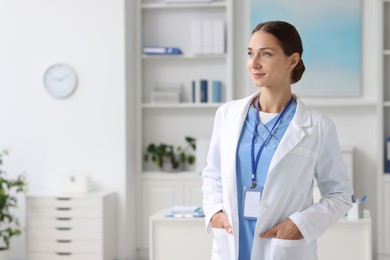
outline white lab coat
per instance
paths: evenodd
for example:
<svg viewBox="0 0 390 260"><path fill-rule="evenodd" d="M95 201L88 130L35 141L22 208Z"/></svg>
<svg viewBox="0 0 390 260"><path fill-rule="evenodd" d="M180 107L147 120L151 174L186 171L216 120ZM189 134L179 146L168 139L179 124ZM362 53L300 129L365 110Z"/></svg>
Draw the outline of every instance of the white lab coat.
<svg viewBox="0 0 390 260"><path fill-rule="evenodd" d="M323 232L334 224L347 213L351 206L352 187L341 154L337 135L334 125L330 120L304 105L298 97L296 112L279 145L270 164L261 200L261 206L258 214L251 260L317 260L317 245L316 240ZM238 258L238 246L239 232L236 178L236 151L241 131L251 102L256 94L243 99L229 102L220 107L216 113L213 131L207 158L207 165L202 173L204 198L203 205L206 218L207 231L213 230L214 234L212 260L234 260ZM259 235L287 218L291 219L298 227L305 238L301 240L285 240L273 238L260 238ZM226 213L233 229L233 234L229 234L223 229L211 229L210 218L221 209ZM322 197L319 203L313 204L313 187L315 177Z"/></svg>

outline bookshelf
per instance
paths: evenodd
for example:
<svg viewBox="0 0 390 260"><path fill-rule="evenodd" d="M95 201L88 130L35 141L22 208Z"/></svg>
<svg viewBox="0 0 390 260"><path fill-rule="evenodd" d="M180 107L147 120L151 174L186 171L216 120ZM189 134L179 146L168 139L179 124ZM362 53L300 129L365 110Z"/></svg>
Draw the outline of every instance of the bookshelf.
<svg viewBox="0 0 390 260"><path fill-rule="evenodd" d="M165 208L171 207L177 204L183 205L200 204L202 199L201 182L200 173L191 169L179 172L171 173L162 172L153 165L143 161L143 155L149 143L159 143L163 142L174 145L184 145L184 136L191 136L200 139L210 139L216 109L225 102L233 99L233 19L232 0L214 0L209 2L189 3L167 3L163 0L137 0L136 58L136 84L135 89L137 113L137 118L134 124L136 128L136 154L137 206L137 232L140 236L136 245L139 259L147 259L149 247L149 216ZM195 20L214 20L216 19L224 21L225 49L224 53L207 53L197 54L193 52L191 37L191 23ZM222 82L222 103L192 103L192 80L199 81L204 78L209 81L218 80ZM181 101L177 103L153 103L150 95L158 82L179 82L181 86ZM182 55L146 55L142 53L143 46L159 46L180 47Z"/></svg>

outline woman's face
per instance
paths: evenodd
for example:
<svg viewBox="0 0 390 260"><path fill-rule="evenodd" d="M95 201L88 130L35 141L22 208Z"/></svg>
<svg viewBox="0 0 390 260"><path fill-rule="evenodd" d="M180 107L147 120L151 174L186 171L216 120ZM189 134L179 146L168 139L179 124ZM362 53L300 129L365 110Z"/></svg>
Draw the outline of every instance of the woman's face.
<svg viewBox="0 0 390 260"><path fill-rule="evenodd" d="M299 60L299 54L296 53L290 56L286 56L276 37L269 33L260 30L257 31L251 36L248 47L248 60L247 65L253 82L255 86L260 87L275 88L282 87L286 85L290 86L291 82L291 71ZM298 60L296 61L297 56L298 54Z"/></svg>

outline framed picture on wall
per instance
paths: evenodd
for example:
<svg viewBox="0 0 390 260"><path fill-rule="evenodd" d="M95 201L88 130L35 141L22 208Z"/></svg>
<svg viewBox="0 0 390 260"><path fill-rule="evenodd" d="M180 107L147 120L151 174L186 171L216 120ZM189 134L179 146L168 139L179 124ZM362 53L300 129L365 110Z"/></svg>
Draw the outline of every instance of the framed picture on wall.
<svg viewBox="0 0 390 260"><path fill-rule="evenodd" d="M251 30L260 22L279 20L285 21L294 25L301 35L304 49L302 57L305 64L306 70L301 80L297 83L293 85L293 92L301 96L314 97L357 97L361 95L361 0L331 0L323 1L301 0L250 0L250 22Z"/></svg>

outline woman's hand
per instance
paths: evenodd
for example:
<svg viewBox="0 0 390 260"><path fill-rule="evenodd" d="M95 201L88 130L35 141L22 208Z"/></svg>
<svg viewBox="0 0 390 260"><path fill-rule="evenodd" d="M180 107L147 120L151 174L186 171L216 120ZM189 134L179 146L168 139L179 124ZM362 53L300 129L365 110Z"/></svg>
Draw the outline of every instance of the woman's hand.
<svg viewBox="0 0 390 260"><path fill-rule="evenodd" d="M211 224L213 228L224 228L228 233L232 233L232 227L228 220L226 213L219 211L212 216L211 220Z"/></svg>
<svg viewBox="0 0 390 260"><path fill-rule="evenodd" d="M292 240L298 240L303 239L303 235L293 221L289 219L287 219L280 223L275 226L269 230L261 234L260 233L260 237L265 238L270 238L274 237L279 239Z"/></svg>

